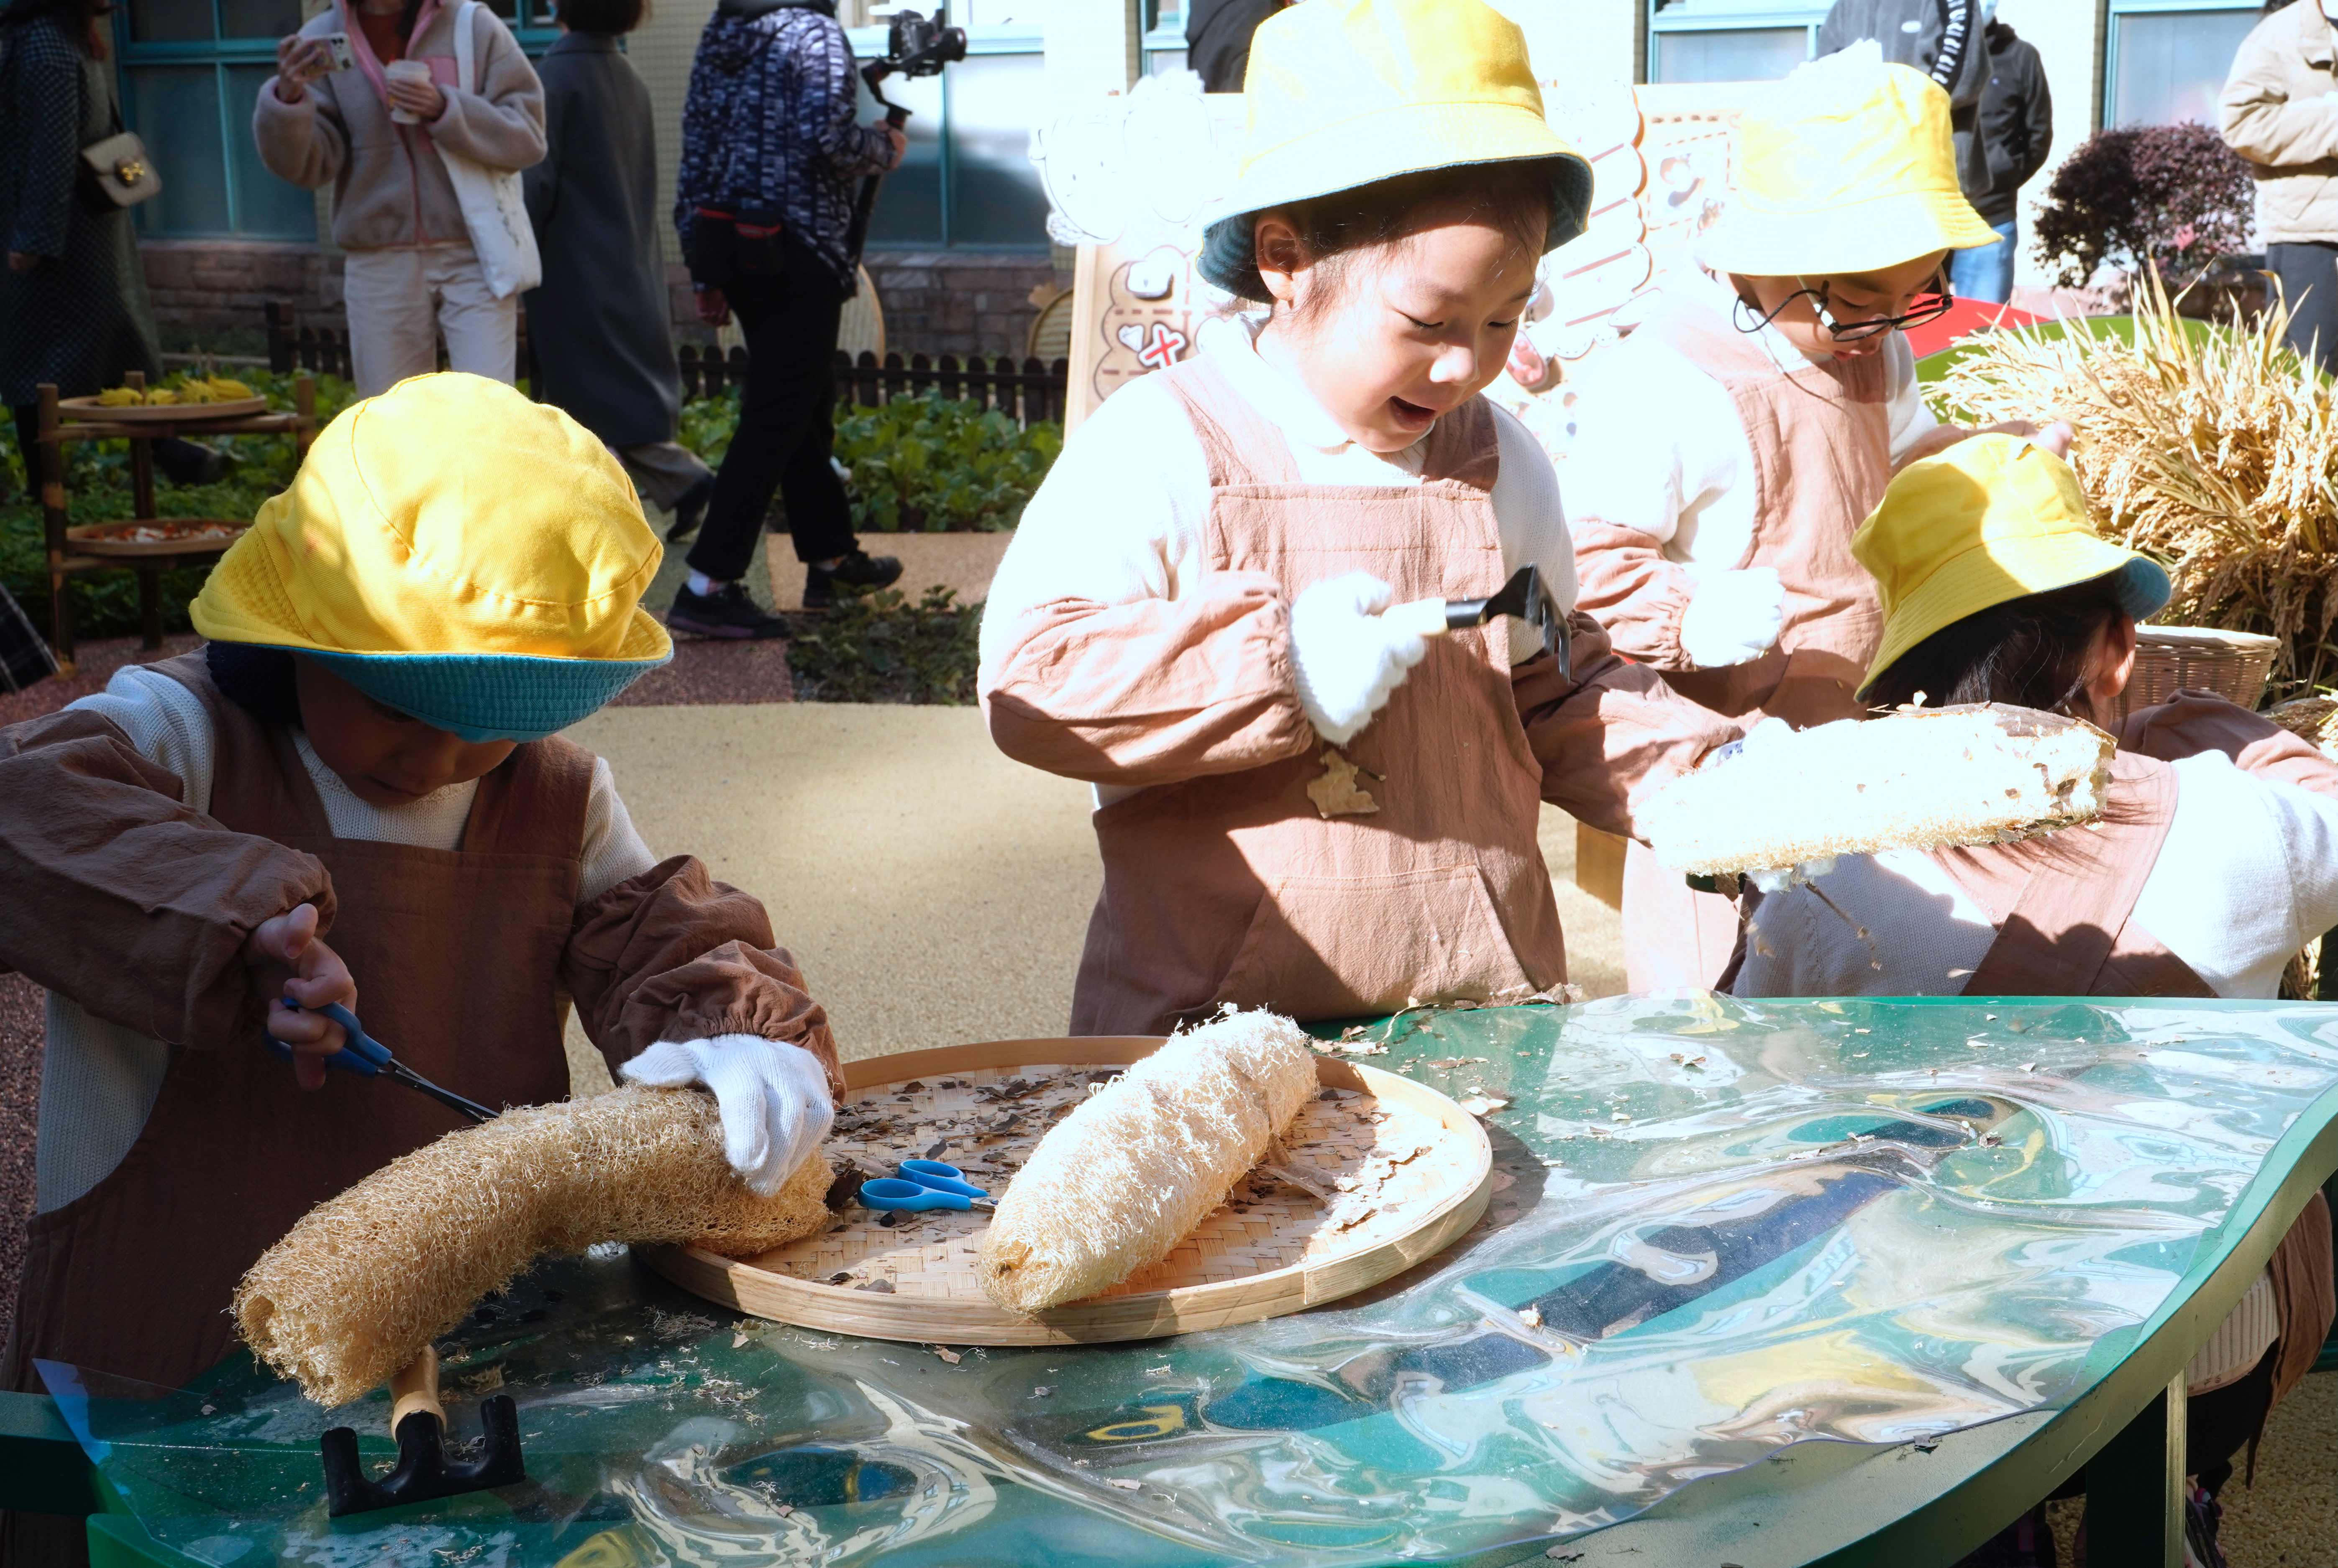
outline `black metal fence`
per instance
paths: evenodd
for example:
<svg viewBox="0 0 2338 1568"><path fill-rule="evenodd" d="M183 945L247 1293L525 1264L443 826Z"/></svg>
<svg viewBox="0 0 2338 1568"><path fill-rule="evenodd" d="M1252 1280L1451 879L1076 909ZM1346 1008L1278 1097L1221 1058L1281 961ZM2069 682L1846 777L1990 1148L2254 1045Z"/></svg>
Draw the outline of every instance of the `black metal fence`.
<svg viewBox="0 0 2338 1568"><path fill-rule="evenodd" d="M1068 382L1068 362L1059 359L1051 365L1034 358L970 356L963 362L951 354L934 360L924 355L887 354L882 360L865 350L856 359L840 350L834 360L839 401L873 406L900 396L935 391L946 399L972 400L1006 414L1022 425L1063 419ZM750 360L743 346L723 350L686 345L678 351L684 399L721 395L727 386L743 386Z"/></svg>
<svg viewBox="0 0 2338 1568"><path fill-rule="evenodd" d="M961 362L958 357L888 354L882 360L865 350L855 359L840 350L834 358L838 399L846 403L878 404L898 397L935 391L946 399L972 400L1007 414L1022 426L1065 418L1068 384L1068 361L972 356ZM266 305L268 365L279 373L300 370L349 378L352 374L348 334L344 327L300 322L290 305L272 301ZM677 353L684 400L721 395L727 388L744 385L750 359L744 348L720 349L684 344ZM518 364L534 369L523 313L519 329Z"/></svg>

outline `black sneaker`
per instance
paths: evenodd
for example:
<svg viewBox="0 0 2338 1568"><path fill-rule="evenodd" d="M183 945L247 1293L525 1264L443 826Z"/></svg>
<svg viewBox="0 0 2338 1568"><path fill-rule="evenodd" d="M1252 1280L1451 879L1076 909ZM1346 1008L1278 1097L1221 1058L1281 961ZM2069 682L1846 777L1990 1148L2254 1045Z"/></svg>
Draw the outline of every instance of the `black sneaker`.
<svg viewBox="0 0 2338 1568"><path fill-rule="evenodd" d="M857 547L840 558L832 569L810 565L802 600L806 610L832 608L837 588L857 594L888 587L900 577L903 568L897 557L870 556Z"/></svg>
<svg viewBox="0 0 2338 1568"><path fill-rule="evenodd" d="M702 595L692 591L686 584L678 589L665 619L670 629L708 637L733 639L761 639L786 636L788 626L784 619L768 612L752 599L740 581L721 585L713 593Z"/></svg>
<svg viewBox="0 0 2338 1568"><path fill-rule="evenodd" d="M673 520L664 537L670 543L682 541L696 532L714 491L715 480L711 474L693 484L677 501L673 512Z"/></svg>

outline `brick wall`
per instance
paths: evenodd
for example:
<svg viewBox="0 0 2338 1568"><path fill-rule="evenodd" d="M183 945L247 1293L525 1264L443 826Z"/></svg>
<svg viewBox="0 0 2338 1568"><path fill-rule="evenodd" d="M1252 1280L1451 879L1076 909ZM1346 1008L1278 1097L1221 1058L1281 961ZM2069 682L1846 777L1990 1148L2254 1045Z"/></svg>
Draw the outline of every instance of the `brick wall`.
<svg viewBox="0 0 2338 1568"><path fill-rule="evenodd" d="M1036 309L1028 298L1035 285L1056 283L1059 277L1047 254L871 251L866 262L885 309L888 350L906 355L1022 355ZM226 241L150 241L142 245L143 268L158 321L203 331L260 328L267 301L290 301L306 318L321 321L338 318L342 309L340 255L319 247L292 243ZM687 272L670 264L667 281L678 341L712 342L716 334L697 321Z"/></svg>
<svg viewBox="0 0 2338 1568"><path fill-rule="evenodd" d="M232 241L145 241L141 245L143 271L158 321L202 330L256 330L264 325L263 306L270 301L289 301L307 315L340 312L340 255L309 244Z"/></svg>

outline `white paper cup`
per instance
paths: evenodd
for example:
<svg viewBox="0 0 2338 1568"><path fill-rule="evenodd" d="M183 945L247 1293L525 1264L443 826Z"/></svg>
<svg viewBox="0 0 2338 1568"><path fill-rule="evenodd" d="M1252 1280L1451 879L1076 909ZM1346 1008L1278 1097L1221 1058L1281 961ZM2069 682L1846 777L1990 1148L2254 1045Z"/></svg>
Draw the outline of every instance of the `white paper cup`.
<svg viewBox="0 0 2338 1568"><path fill-rule="evenodd" d="M389 80L427 83L432 79L429 66L424 62L401 58L384 66L385 76ZM389 117L397 123L410 124L418 123L418 116L403 109L392 107Z"/></svg>

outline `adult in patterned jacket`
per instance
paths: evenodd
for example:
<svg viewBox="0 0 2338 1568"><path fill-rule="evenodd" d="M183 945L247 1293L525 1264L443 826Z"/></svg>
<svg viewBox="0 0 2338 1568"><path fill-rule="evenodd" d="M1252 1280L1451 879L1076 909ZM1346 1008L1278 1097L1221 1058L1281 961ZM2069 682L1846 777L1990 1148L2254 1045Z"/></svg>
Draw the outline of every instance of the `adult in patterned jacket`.
<svg viewBox="0 0 2338 1568"><path fill-rule="evenodd" d="M854 56L831 0L721 0L699 43L685 104L675 219L703 321L718 327L737 314L752 360L736 432L719 469L701 536L687 558L691 573L667 616L673 629L730 638L779 636L786 626L750 597L742 581L775 489L782 496L797 556L806 566L805 607L826 607L836 593L889 586L901 572L898 560L867 556L853 535L843 486L831 464L834 352L842 303L855 290L849 234L857 181L899 165L907 143L899 130L858 124Z"/></svg>

